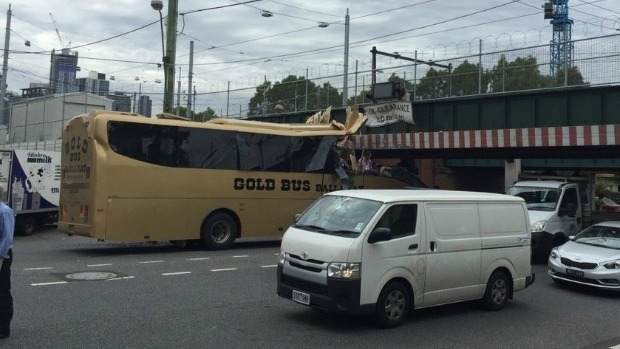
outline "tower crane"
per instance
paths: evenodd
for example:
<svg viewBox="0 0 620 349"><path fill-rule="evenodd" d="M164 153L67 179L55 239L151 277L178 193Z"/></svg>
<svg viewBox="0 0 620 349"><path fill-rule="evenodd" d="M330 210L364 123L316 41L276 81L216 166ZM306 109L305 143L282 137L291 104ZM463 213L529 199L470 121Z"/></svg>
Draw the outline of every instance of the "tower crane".
<svg viewBox="0 0 620 349"><path fill-rule="evenodd" d="M568 14L568 0L548 0L543 4L544 14L544 19L551 19L550 23L552 24L553 36L550 47L551 53L551 59L550 63L551 75L555 76L561 68L567 70L572 66L573 58L573 50L574 44L571 39L572 35L572 28L573 20L569 19Z"/></svg>
<svg viewBox="0 0 620 349"><path fill-rule="evenodd" d="M59 32L57 24L54 18L52 13L49 13L50 16L55 30L61 45L62 50L63 49L69 46L70 46L70 42L65 46L62 38Z"/></svg>

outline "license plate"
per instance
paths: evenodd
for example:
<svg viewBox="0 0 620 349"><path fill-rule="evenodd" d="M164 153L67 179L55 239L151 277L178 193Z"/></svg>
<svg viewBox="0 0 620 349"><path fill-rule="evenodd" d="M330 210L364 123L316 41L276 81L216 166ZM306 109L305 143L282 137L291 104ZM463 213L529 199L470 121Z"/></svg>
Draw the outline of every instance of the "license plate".
<svg viewBox="0 0 620 349"><path fill-rule="evenodd" d="M306 293L294 290L292 292L292 300L299 303L306 305L309 305L310 303L310 295Z"/></svg>
<svg viewBox="0 0 620 349"><path fill-rule="evenodd" d="M575 270L571 269L567 269L566 272L567 276L568 275L579 277L583 277L584 275L583 271Z"/></svg>

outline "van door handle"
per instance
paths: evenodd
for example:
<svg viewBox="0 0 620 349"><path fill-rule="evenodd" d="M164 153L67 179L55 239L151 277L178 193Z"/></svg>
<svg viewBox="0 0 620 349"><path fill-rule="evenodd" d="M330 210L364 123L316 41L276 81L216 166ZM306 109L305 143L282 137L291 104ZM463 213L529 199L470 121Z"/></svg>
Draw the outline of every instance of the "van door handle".
<svg viewBox="0 0 620 349"><path fill-rule="evenodd" d="M413 244L409 245L408 249L411 250L417 249L418 248L418 244L416 243L417 244Z"/></svg>
<svg viewBox="0 0 620 349"><path fill-rule="evenodd" d="M435 242L430 242L430 249L431 251L435 251Z"/></svg>

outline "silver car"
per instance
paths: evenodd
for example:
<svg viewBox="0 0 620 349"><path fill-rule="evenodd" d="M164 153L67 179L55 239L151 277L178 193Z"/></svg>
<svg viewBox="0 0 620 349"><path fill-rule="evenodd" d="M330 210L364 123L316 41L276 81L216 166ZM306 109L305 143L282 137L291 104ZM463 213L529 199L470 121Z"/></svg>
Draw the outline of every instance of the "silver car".
<svg viewBox="0 0 620 349"><path fill-rule="evenodd" d="M561 246L553 248L548 260L549 274L555 282L564 282L592 286L603 289L620 290L620 221L609 221L593 225L585 229L573 238Z"/></svg>

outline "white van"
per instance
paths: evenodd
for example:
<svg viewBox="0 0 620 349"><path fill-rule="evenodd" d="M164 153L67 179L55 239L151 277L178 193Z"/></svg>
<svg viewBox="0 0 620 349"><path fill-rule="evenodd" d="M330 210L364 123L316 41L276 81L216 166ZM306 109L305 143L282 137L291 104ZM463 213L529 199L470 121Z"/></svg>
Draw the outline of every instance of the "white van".
<svg viewBox="0 0 620 349"><path fill-rule="evenodd" d="M534 256L547 259L552 248L564 244L568 239L581 231L583 214L582 197L579 184L555 180L543 180L539 181L524 181L516 182L507 190L507 194L524 198L529 212L529 217L531 224L532 251Z"/></svg>
<svg viewBox="0 0 620 349"><path fill-rule="evenodd" d="M334 191L324 195L309 207L283 235L277 271L277 295L305 305L327 311L355 315L373 314L381 327L395 327L402 323L410 310L456 302L481 299L488 309L500 310L515 292L524 289L534 282L530 261L530 236L527 209L522 198L498 194L436 190L359 190Z"/></svg>

